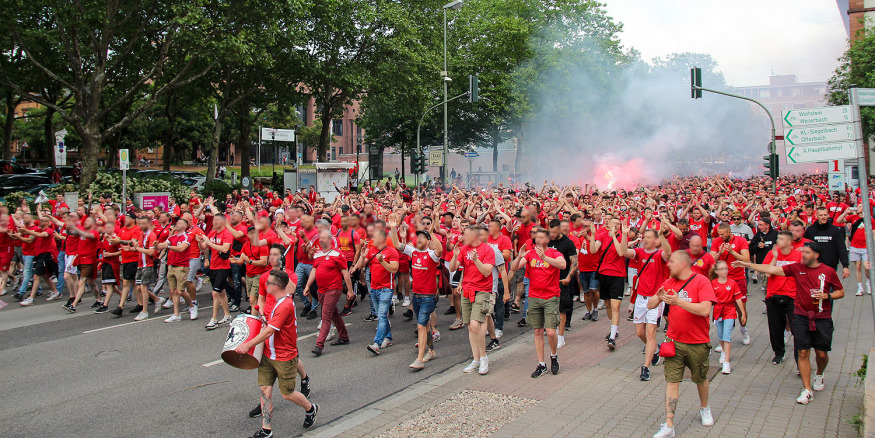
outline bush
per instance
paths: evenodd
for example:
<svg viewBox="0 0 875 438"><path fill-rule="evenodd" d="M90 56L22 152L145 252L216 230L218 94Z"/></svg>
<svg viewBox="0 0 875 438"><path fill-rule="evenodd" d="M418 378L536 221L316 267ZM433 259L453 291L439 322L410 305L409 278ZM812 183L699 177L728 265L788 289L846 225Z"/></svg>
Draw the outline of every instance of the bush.
<svg viewBox="0 0 875 438"><path fill-rule="evenodd" d="M111 194L116 201L121 200L122 184L122 174L114 174L100 173L92 184L85 186L79 186L71 184L60 185L52 190L53 193L78 191L80 196L87 199L88 193L92 193L92 200L96 201L102 194ZM134 193L155 192L168 192L178 200L187 200L189 196L189 188L171 178L135 178L127 177L127 195L131 197Z"/></svg>
<svg viewBox="0 0 875 438"><path fill-rule="evenodd" d="M33 201L35 200L34 196L26 192L14 192L7 194L4 198L5 205L9 207L10 213L14 213L19 206L22 200L25 199L27 200L31 212L34 213L36 212L36 205Z"/></svg>
<svg viewBox="0 0 875 438"><path fill-rule="evenodd" d="M240 189L240 183L235 187L221 180L213 180L205 183L201 192L204 197L209 196L213 196L216 200L225 202L224 201L227 195L231 193L235 189Z"/></svg>

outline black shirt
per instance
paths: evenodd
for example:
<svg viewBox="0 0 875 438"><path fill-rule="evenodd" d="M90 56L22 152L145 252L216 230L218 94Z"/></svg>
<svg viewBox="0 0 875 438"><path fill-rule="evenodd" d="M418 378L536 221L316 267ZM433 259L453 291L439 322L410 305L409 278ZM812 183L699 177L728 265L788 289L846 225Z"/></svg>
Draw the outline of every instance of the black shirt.
<svg viewBox="0 0 875 438"><path fill-rule="evenodd" d="M555 249L562 254L566 262L566 268L561 270L560 271L560 280L564 279L567 277L572 266L572 258L577 256L577 249L572 240L563 234L559 239L550 241L547 247Z"/></svg>

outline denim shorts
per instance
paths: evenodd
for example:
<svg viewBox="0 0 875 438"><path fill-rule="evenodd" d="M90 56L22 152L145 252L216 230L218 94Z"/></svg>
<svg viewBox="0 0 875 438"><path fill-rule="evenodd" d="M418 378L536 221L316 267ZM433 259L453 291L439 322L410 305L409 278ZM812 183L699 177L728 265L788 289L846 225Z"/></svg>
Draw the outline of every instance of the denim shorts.
<svg viewBox="0 0 875 438"><path fill-rule="evenodd" d="M581 271L579 274L579 282L585 293L586 292L592 290L598 290L599 286L598 276L597 272L593 271L589 272L585 272Z"/></svg>
<svg viewBox="0 0 875 438"><path fill-rule="evenodd" d="M726 342L731 342L731 334L735 324L736 319L721 319L714 322L717 330L717 334L719 341Z"/></svg>
<svg viewBox="0 0 875 438"><path fill-rule="evenodd" d="M413 310L417 317L417 324L423 326L427 326L430 320L431 315L434 311L436 307L438 299L438 295L431 295L415 294L414 292L411 303Z"/></svg>

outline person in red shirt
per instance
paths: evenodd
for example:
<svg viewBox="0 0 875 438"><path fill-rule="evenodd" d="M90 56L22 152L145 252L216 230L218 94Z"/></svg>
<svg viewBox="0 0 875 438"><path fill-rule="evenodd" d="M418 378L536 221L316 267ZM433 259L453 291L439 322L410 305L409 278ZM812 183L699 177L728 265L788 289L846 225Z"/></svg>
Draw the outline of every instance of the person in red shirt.
<svg viewBox="0 0 875 438"><path fill-rule="evenodd" d="M704 242L699 236L695 236L690 239L690 247L686 250L690 256L692 261L691 264L692 270L697 273L706 277L710 278L715 262L713 256L708 252L704 250Z"/></svg>
<svg viewBox="0 0 875 438"><path fill-rule="evenodd" d="M313 267L303 291L309 296L310 287L315 283L318 287L319 301L322 305L321 325L317 339L312 353L317 356L321 355L324 348L324 344L332 326L337 329L338 337L331 345L344 345L349 344L349 337L343 318L337 311L337 305L345 285L348 298L353 299L355 295L348 269L346 257L339 251L333 248L334 238L328 230L322 230L319 235L319 248L313 255Z"/></svg>
<svg viewBox="0 0 875 438"><path fill-rule="evenodd" d="M250 313L255 316L259 315L259 310L254 307L257 302L259 290L258 278L261 274L270 270L268 263L269 249L267 246L260 246L258 232L254 226L250 226L247 230L248 241L244 245L239 256L236 257L232 256L228 260L233 264L245 267L245 288L250 304Z"/></svg>
<svg viewBox="0 0 875 438"><path fill-rule="evenodd" d="M777 365L783 362L785 354L785 344L790 338L789 324L792 317L796 292L796 283L792 277L771 276L767 282L766 296L765 300L770 340L774 355L771 364ZM764 257L763 264L780 267L793 263L801 263L801 251L795 250L792 244L792 234L786 230L778 233L776 246ZM798 354L794 348L794 359Z"/></svg>
<svg viewBox="0 0 875 438"><path fill-rule="evenodd" d="M679 384L683 380L685 367L691 371L691 379L697 386L700 402L700 416L704 426L713 426L713 418L708 402L709 383L707 378L708 360L710 350L709 319L713 304L717 302L711 283L707 278L694 272L691 268L691 260L687 251L674 251L669 259L668 264L670 277L662 284L655 295L649 299L648 308L655 309L662 303L669 304L671 324L668 329L667 336L675 346L675 356L665 358L664 369L666 384L666 422L662 424L659 436L674 436L674 419L679 397Z"/></svg>
<svg viewBox="0 0 875 438"><path fill-rule="evenodd" d="M387 235L385 230L381 228L374 231L372 246L368 246L366 255L360 258L356 265L352 268L353 272L368 266L370 270L370 282L369 286L373 309L375 307L378 324L373 343L366 348L375 355L379 355L382 349L392 345L392 336L388 316L392 301L395 286L392 275L399 270L399 254L395 248L387 244Z"/></svg>
<svg viewBox="0 0 875 438"><path fill-rule="evenodd" d="M488 244L484 244L481 240L479 227L473 226L465 229L463 237L462 246L454 249L449 270L453 272L462 267L462 277L460 288L462 292L461 302L462 324L468 324L469 338L473 355L473 361L463 371L469 373L477 369L480 374L484 375L488 373L488 358L486 353L485 334L487 326L487 318L494 310L495 297L493 293L493 269L495 262L495 252Z"/></svg>
<svg viewBox="0 0 875 438"><path fill-rule="evenodd" d="M833 329L832 308L834 300L844 298L845 292L835 269L820 262L821 243L815 242L808 242L803 246L801 263L787 264L781 267L740 262L733 263L735 266L752 269L756 271L777 276L793 277L796 282L796 295L791 323L794 340L794 346L798 354L798 368L803 384L803 388L796 402L800 404L808 404L813 397L812 389L816 391L824 391L824 373L829 360L828 353L831 349ZM810 350L814 347L817 367L813 384L811 380Z"/></svg>
<svg viewBox="0 0 875 438"><path fill-rule="evenodd" d="M293 298L287 293L286 288L290 281L288 274L276 268L271 273L266 284L268 293L276 299L276 303L266 316L267 323L255 338L238 346L235 351L240 354L247 354L251 348L261 343L266 343L258 371L258 383L261 391L262 427L254 436L261 437L272 437L271 419L273 410L272 393L274 383L279 379L279 387L282 397L297 404L307 411L303 427L309 430L315 423L318 411L318 405L309 402L302 393L295 391L298 359L296 318Z"/></svg>
<svg viewBox="0 0 875 438"><path fill-rule="evenodd" d="M205 328L210 331L222 324L230 323L232 318L229 308L228 297L226 291L232 289L228 281L231 275L230 253L233 237L226 227L227 220L224 214L218 213L212 217L213 224L212 229L206 236L200 234L197 239L202 251L209 251L210 255L208 273L212 287L212 297L213 303L212 316ZM224 316L221 320L217 319L220 306Z"/></svg>
<svg viewBox="0 0 875 438"><path fill-rule="evenodd" d="M10 273L9 273L14 253L14 242L10 235L14 228L14 224L11 219L10 215L3 212L0 216L0 296L5 295Z"/></svg>
<svg viewBox="0 0 875 438"><path fill-rule="evenodd" d="M190 247L193 243L191 237L187 231L189 224L188 220L181 218L174 225L174 231L165 242L156 244L157 250L168 250L168 271L167 276L173 307L173 315L163 321L169 323L181 321L180 312L180 297L182 297L191 308L191 297L186 289L186 279L189 273ZM196 319L196 313L192 313L190 319Z"/></svg>
<svg viewBox="0 0 875 438"><path fill-rule="evenodd" d="M103 303L94 313L104 313L108 311L108 306L113 294L117 293L120 297L119 306L110 313L120 317L123 313L123 309L127 296L125 292L120 291L119 286L121 280L120 275L120 264L121 246L118 242L116 233L115 232L116 226L115 222L108 222L103 225L102 234L99 240L98 246L97 269L100 276L105 295Z"/></svg>
<svg viewBox="0 0 875 438"><path fill-rule="evenodd" d="M337 243L337 250L343 255L347 262L347 269L351 268L355 260L357 260L361 251L361 235L351 226L356 220L351 216L343 216L341 219L341 229L336 232L334 239ZM348 296L346 303L340 316L346 316L350 314L352 308L355 304L355 293L351 298Z"/></svg>
<svg viewBox="0 0 875 438"><path fill-rule="evenodd" d="M518 260L516 268L526 267L526 276L529 280L529 304L527 316L529 324L534 328L535 347L538 363L535 371L531 375L534 379L548 373L544 351L544 334L545 330L549 342L551 365L549 371L556 375L559 371L557 351L558 337L557 328L559 324L560 271L566 269L567 264L563 254L556 249L547 247L551 240L548 230L542 229L536 229L533 248Z"/></svg>
<svg viewBox="0 0 875 438"><path fill-rule="evenodd" d="M629 234L622 232L620 219L612 218L605 229L600 232L596 238L598 244L592 249L599 252L600 258L598 272L600 276L599 282L600 290L600 299L605 301L607 314L611 321L610 333L607 338L608 348L613 351L616 347L616 339L618 331L621 305L625 290L625 282L627 274L625 258L625 248L627 247Z"/></svg>
<svg viewBox="0 0 875 438"><path fill-rule="evenodd" d="M737 282L742 295L741 300L744 306L746 306L747 298L747 278L744 269L734 267L733 261L742 261L747 262L751 260L748 242L744 237L734 235L731 231L730 225L725 223L718 226L718 232L719 238L713 239L710 252L715 261L723 260L731 266L727 277ZM751 341L750 336L746 328L746 321L739 321L743 345L749 345Z"/></svg>
<svg viewBox="0 0 875 438"><path fill-rule="evenodd" d="M18 291L13 297L18 300L24 300L24 296L33 277L34 263L35 258L38 254L36 252L36 238L26 231L35 231L39 230L39 226L34 223L34 219L32 215L28 213L23 215L19 221L14 223L16 230L9 236L14 240L20 243L22 248L22 259L23 271L21 279L21 284ZM33 301L22 301L23 305L31 305Z"/></svg>
<svg viewBox="0 0 875 438"><path fill-rule="evenodd" d="M39 210L39 223L31 226L19 228L21 235L21 239L24 243L23 251L31 252L34 256L32 264L33 270L31 291L29 297L22 300L20 304L24 306L33 305L33 300L40 285L40 278L43 278L52 291L47 300L55 300L60 296L55 285L51 280L51 275L57 271L57 266L52 255L54 244L53 230L49 219ZM31 278L26 276L22 279L22 287L27 286L27 280Z"/></svg>
<svg viewBox="0 0 875 438"><path fill-rule="evenodd" d="M156 267L157 280L151 291L155 294L163 290L164 285L167 280L167 269L168 271L167 258L168 255L166 251L156 251L156 258L158 261ZM153 227L154 232L156 236L156 244L165 242L173 230L173 225L171 222L171 216L167 213L162 213L157 216L157 219ZM164 308L169 308L173 304L169 300L164 303Z"/></svg>
<svg viewBox="0 0 875 438"><path fill-rule="evenodd" d="M247 235L247 226L243 221L243 214L239 211L233 211L226 222L226 228L232 236L234 240L231 247L231 257L238 257L241 253L243 247L248 240ZM229 311L234 312L239 311L242 301L243 283L243 279L245 275L245 266L232 263L231 268L232 290L229 299Z"/></svg>
<svg viewBox="0 0 875 438"><path fill-rule="evenodd" d="M181 215L188 223L189 227L186 231L189 236L189 269L187 274L185 286L188 294L192 300L189 306L189 310L192 320L196 319L198 315L198 310L197 293L201 288L203 284L203 278L197 274L203 268L202 255L202 250L199 245L199 236L204 236L205 232L196 222L191 213L186 212Z"/></svg>
<svg viewBox="0 0 875 438"><path fill-rule="evenodd" d="M117 236L113 238L111 243L117 245L122 244L121 261L122 295L127 296L129 289L137 287L135 285L139 253L133 249L133 245L138 241L142 239L142 232L136 224L136 216L133 212L123 215L123 221L124 225L118 228ZM139 314L144 308L148 306L148 301L143 302L140 294L136 293L138 304L132 311ZM123 311L123 305L110 313L120 316Z"/></svg>
<svg viewBox="0 0 875 438"><path fill-rule="evenodd" d="M741 300L741 292L736 282L728 279L729 265L723 260L716 262L715 271L717 278L711 281L717 301L713 310L713 316L717 330L718 340L722 348L719 362L722 363L722 374L730 374L731 370L730 364L731 354L731 335L736 319L740 319L740 322L746 322L747 316L744 311ZM736 305L741 311L740 318L736 309Z"/></svg>
<svg viewBox="0 0 875 438"><path fill-rule="evenodd" d="M95 293L96 303L99 303L99 291L95 283L96 267L99 236L94 219L90 217L85 217L81 226L73 223L69 224L67 231L69 240L72 236L78 237L78 253L76 260L80 273L76 295L72 302L69 302L63 306L66 310L72 313L76 313L76 306L80 301L86 290L86 283L90 283Z"/></svg>
<svg viewBox="0 0 875 438"><path fill-rule="evenodd" d="M864 265L868 266L869 262L866 241L866 231L862 216L858 216L859 207L852 207L846 209L835 221L839 223L846 223L850 224L850 245L848 249L849 257L849 261L855 265L856 276L858 287L856 296L862 296L866 292L871 295L872 291L871 282L868 276L868 267L863 269ZM863 285L863 279L866 279L866 289ZM873 232L870 227L869 233Z"/></svg>
<svg viewBox="0 0 875 438"><path fill-rule="evenodd" d="M297 249L296 254L298 262L295 268L295 273L298 278L309 278L312 267L312 260L310 257L311 252L314 251L318 243L318 230L315 226L313 217L309 215L304 215L301 219L301 226L298 230ZM303 290L304 282L302 281L297 284L295 295L305 304L300 316L307 316L307 319L314 319L318 316L314 309L318 306L318 298L311 293L309 297L304 295Z"/></svg>
<svg viewBox="0 0 875 438"><path fill-rule="evenodd" d="M155 247L157 237L153 230L152 220L145 216L141 216L136 221L137 225L141 233L141 238L130 245L128 249L137 252L137 272L135 278L136 287L140 296L140 300L145 303L143 308L140 312L134 319L140 321L148 318L148 304L152 299L155 303L155 313L159 312L167 299L156 295L151 291L157 280L157 275L155 267L155 256L159 253Z"/></svg>
<svg viewBox="0 0 875 438"><path fill-rule="evenodd" d="M586 219L580 217L575 221L579 222L580 243L578 259L578 283L580 287L580 301L586 304L586 312L582 320L598 320L599 283L597 270L600 257L596 248L596 243L594 227L591 219Z"/></svg>

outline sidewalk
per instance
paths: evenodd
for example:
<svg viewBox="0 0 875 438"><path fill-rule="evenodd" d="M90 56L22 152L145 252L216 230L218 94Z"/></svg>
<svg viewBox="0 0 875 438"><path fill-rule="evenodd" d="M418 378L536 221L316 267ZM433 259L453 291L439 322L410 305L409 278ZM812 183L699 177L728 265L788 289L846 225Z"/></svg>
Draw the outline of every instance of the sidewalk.
<svg viewBox="0 0 875 438"><path fill-rule="evenodd" d="M639 381L642 343L634 335L634 325L622 318L617 351L609 352L603 340L610 328L603 311L599 322L582 322L579 310L572 322L573 331L566 334L567 346L559 351L561 373L533 379L529 376L536 364L532 335L518 338L490 356L490 373L486 376L462 374L463 360L460 365L337 421L314 430L308 436L385 437L451 437L460 436L537 437L650 437L664 420L664 380L661 366L651 367L652 381ZM700 424L696 388L690 381L683 381L675 423L678 436L849 437L858 436L858 429L852 422L861 412L863 388L851 374L861 367L863 355L873 346L872 296L855 297L856 283L845 281L852 295L837 301L834 312L835 330L824 392L815 392L814 400L806 406L794 403L802 386L792 359L792 347L788 347L788 360L776 367L769 363L772 356L760 286L751 285L752 295L748 306L752 344L743 346L737 328L733 335L732 375L719 374L718 353L711 354L710 380L710 403L716 424L708 429Z"/></svg>

